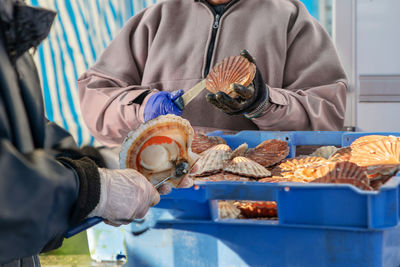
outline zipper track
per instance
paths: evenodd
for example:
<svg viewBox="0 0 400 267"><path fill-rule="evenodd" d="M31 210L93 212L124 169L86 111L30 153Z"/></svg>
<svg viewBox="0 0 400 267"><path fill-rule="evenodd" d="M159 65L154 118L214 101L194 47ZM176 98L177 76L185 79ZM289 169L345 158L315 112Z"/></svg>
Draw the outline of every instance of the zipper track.
<svg viewBox="0 0 400 267"><path fill-rule="evenodd" d="M220 24L220 20L224 13L235 3L239 1L240 0L231 0L231 2L229 2L221 13L222 14L217 14L210 4L205 1L203 2L211 11L214 16L214 22L212 28L212 33L211 38L208 49L207 50L207 54L206 63L204 71L204 76L205 78L208 74L210 70L211 66L211 61L215 45L216 38L217 34Z"/></svg>

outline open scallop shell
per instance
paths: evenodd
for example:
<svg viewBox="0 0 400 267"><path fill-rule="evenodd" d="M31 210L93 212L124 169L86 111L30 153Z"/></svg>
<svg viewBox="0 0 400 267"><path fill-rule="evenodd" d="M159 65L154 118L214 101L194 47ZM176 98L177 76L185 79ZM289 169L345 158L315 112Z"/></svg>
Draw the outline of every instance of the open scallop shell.
<svg viewBox="0 0 400 267"><path fill-rule="evenodd" d="M233 201L218 201L218 217L221 219L237 219L239 216L241 212L234 203Z"/></svg>
<svg viewBox="0 0 400 267"><path fill-rule="evenodd" d="M314 151L310 156L319 157L326 158L324 159L329 159L338 149L337 147L333 146L323 146Z"/></svg>
<svg viewBox="0 0 400 267"><path fill-rule="evenodd" d="M298 178L304 179L307 181L311 181L324 176L332 170L332 169L335 165L335 163L329 162L325 161L327 162L317 162L304 167L296 170L294 171L293 175Z"/></svg>
<svg viewBox="0 0 400 267"><path fill-rule="evenodd" d="M242 215L246 218L258 218L277 217L277 203L274 201L238 201L234 203L241 212Z"/></svg>
<svg viewBox="0 0 400 267"><path fill-rule="evenodd" d="M223 138L215 136L207 136L203 134L195 134L191 147L193 152L199 154L200 154L205 151L214 146L220 144L226 144L225 140Z"/></svg>
<svg viewBox="0 0 400 267"><path fill-rule="evenodd" d="M255 65L242 56L231 56L233 57L226 58L213 67L209 73L206 78L206 89L212 93L216 93L220 91L224 92L232 97L236 97L236 94L231 87L231 83L237 83L247 87L254 80L256 69Z"/></svg>
<svg viewBox="0 0 400 267"><path fill-rule="evenodd" d="M228 145L224 144L219 145L215 146L204 152L193 167L191 171L191 176L208 176L222 171L228 160L230 160L232 151Z"/></svg>
<svg viewBox="0 0 400 267"><path fill-rule="evenodd" d="M261 178L266 177L271 175L271 173L265 168L259 164L247 158L243 157L235 157L226 167L225 165L224 171L242 176L244 176L254 178Z"/></svg>
<svg viewBox="0 0 400 267"><path fill-rule="evenodd" d="M281 161L287 157L289 153L289 147L287 142L275 139L267 140L258 145L257 147L249 149L245 154L245 157L249 158L254 161L267 168Z"/></svg>
<svg viewBox="0 0 400 267"><path fill-rule="evenodd" d="M189 163L189 166L192 166L195 160L195 154L192 153L190 148L194 133L193 129L188 121L178 116L172 115L160 116L143 124L135 130L130 132L122 144L120 155L120 168L131 168L135 169L141 173L153 184L155 184L167 177L175 174L175 166L177 162L185 161ZM173 179L168 182L174 186L178 185L181 182Z"/></svg>

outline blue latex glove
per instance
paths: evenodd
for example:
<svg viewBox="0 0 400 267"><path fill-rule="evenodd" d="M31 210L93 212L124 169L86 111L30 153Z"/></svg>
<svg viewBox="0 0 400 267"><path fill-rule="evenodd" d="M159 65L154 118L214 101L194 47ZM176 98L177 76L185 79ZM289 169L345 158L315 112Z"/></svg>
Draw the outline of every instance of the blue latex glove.
<svg viewBox="0 0 400 267"><path fill-rule="evenodd" d="M144 111L144 121L146 122L157 117L161 115L173 114L177 115L181 115L182 111L179 107L174 104L174 100L178 98L183 95L184 91L182 90L176 90L178 91L169 92L165 91L159 92L151 96L147 102Z"/></svg>

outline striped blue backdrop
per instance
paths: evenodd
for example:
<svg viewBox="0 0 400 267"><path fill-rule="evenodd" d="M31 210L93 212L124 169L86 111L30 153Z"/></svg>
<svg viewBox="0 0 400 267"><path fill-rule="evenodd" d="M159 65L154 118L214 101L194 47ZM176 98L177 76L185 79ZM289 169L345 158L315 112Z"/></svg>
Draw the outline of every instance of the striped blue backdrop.
<svg viewBox="0 0 400 267"><path fill-rule="evenodd" d="M109 43L127 20L136 13L149 5L154 4L158 0L26 0L27 4L48 8L59 12L48 38L40 46L35 57L42 84L47 117L69 131L75 138L79 145L96 143L86 127L80 112L77 86L76 82L78 77L92 65L103 50ZM318 0L302 0L314 16L318 18Z"/></svg>
<svg viewBox="0 0 400 267"><path fill-rule="evenodd" d="M100 54L128 19L143 8L156 2L156 0L26 0L27 4L43 7L57 11L58 13L48 39L41 44L34 56L42 82L46 113L49 119L57 123L72 133L79 145L93 143L95 142L85 125L80 112L77 85L77 78L92 65Z"/></svg>

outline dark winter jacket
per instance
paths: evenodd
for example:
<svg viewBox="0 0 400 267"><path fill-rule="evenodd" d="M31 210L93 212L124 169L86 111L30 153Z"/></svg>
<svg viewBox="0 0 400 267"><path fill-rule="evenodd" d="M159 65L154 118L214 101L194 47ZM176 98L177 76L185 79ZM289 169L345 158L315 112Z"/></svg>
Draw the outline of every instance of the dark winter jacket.
<svg viewBox="0 0 400 267"><path fill-rule="evenodd" d="M57 125L46 120L44 113L43 100L38 74L31 56L28 50L38 45L47 35L55 14L46 10L29 7L17 0L1 0L0 9L0 265L13 266L37 266L37 253L60 246L65 232L70 227L82 221L98 202L100 191L98 167L105 164L97 150L89 147L79 149L71 136Z"/></svg>

